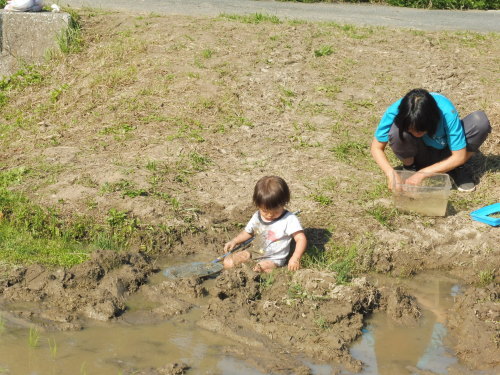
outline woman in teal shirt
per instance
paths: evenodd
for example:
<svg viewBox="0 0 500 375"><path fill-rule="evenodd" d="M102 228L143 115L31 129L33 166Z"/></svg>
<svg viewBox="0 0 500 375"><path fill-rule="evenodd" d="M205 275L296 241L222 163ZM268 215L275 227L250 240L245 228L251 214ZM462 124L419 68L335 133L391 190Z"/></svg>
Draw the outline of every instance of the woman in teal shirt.
<svg viewBox="0 0 500 375"><path fill-rule="evenodd" d="M384 114L376 130L371 147L372 156L387 177L389 189L392 189L393 169L385 154L386 145L389 144L394 153L403 163L403 169L432 173L450 173L454 180L458 190L465 191L473 191L475 187L472 175L463 166L478 149L492 130L488 119L484 112L476 111L461 120L457 111L451 101L441 94L431 93L424 89L413 89L401 99L391 105ZM406 183L419 184L425 175L421 174L414 174Z"/></svg>

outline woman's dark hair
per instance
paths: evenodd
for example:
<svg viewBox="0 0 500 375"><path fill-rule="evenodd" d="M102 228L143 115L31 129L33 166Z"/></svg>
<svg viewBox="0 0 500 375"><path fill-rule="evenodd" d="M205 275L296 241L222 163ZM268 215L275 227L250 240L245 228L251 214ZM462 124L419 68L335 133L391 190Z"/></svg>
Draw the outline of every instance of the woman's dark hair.
<svg viewBox="0 0 500 375"><path fill-rule="evenodd" d="M404 96L398 108L398 113L393 121L399 130L400 138L403 139L403 132L408 132L408 130L414 130L420 132L426 132L429 136L433 136L436 132L441 115L440 111L435 100L427 90L423 89L413 89Z"/></svg>
<svg viewBox="0 0 500 375"><path fill-rule="evenodd" d="M290 193L288 185L281 177L275 176L265 176L258 180L255 186L253 196L253 202L255 206L270 209L274 209L285 206L290 200Z"/></svg>

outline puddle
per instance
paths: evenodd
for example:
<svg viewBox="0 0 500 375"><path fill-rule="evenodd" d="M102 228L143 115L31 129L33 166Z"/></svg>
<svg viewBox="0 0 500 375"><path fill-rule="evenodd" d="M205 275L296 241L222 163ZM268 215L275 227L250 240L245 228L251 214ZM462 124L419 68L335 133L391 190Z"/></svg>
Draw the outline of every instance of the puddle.
<svg viewBox="0 0 500 375"><path fill-rule="evenodd" d="M455 296L461 293L460 287L456 281L439 274L425 274L409 280L399 281L378 276L376 282L385 285L403 285L410 294L414 295L422 308L422 316L418 325L414 327L403 327L394 323L385 313L378 313L369 319L360 340L351 347L351 353L354 357L363 361L367 365L360 375L393 375L416 374L415 369L431 371L437 374L447 374L449 366L458 366L458 362L452 350L448 347L446 342L447 330L444 324L446 312L452 305Z"/></svg>
<svg viewBox="0 0 500 375"><path fill-rule="evenodd" d="M21 326L3 314L3 323L0 322L0 374L56 375L77 374L107 375L122 374L124 370L158 367L181 361L192 367L190 374L224 374L261 375L262 373L241 361L224 354L224 348L238 344L200 328L196 324L201 312L198 308L183 316L183 321L169 321L159 324L129 324L122 322L96 324L76 332L40 332L36 346L30 340L30 327ZM404 286L424 306L422 322L418 327L402 328L388 319L385 313L377 313L368 321L361 339L353 345L351 352L354 357L367 364L360 375L400 375L417 373L411 369L427 370L437 374L447 374L448 366L457 366L457 361L452 352L446 345L445 311L452 305L455 295L462 293L456 281L437 275L426 274L410 280L397 281L380 277L373 281L382 285L398 284ZM316 375L331 374L334 367L328 365L305 362ZM130 300L131 312L153 307L139 298ZM344 375L351 374L341 370Z"/></svg>
<svg viewBox="0 0 500 375"><path fill-rule="evenodd" d="M120 374L126 369L137 368L160 367L166 364L182 361L189 364L195 373L234 374L233 369L238 368L238 374L260 375L260 373L248 368L245 364L221 354L224 347L235 343L195 327L195 322L198 312L190 313L189 324L171 322L155 325L132 326L121 324L107 324L92 326L78 332L40 332L36 348L30 341L30 331L25 328L6 328L0 336L0 374L27 374L31 375L54 374L84 374L103 375Z"/></svg>

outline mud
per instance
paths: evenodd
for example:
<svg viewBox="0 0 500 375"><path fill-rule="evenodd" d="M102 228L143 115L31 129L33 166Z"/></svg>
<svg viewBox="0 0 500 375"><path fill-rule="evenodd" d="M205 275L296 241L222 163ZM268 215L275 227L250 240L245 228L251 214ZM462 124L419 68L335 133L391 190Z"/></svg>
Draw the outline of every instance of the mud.
<svg viewBox="0 0 500 375"><path fill-rule="evenodd" d="M124 312L126 297L132 293L136 292L140 285L144 284L149 276L155 269L150 258L144 254L138 253L118 254L112 251L98 251L92 254L92 259L84 263L69 269L61 269L51 270L38 265L33 265L16 269L0 284L1 300L3 306L19 302L36 302L36 310L30 305L26 308L18 308L8 311L15 316L28 319L47 329L57 329L62 330L81 329L84 319L107 321L118 316Z"/></svg>
<svg viewBox="0 0 500 375"><path fill-rule="evenodd" d="M69 269L55 269L34 265L12 269L0 263L0 309L8 322L51 330L79 330L91 322L142 324L174 319L182 324L183 315L200 308L199 326L240 343L224 351L270 374L310 374L302 358L337 365L358 372L363 365L349 354L349 347L360 335L371 313L385 310L394 324L416 328L423 315L419 300L404 288L373 284L364 276L373 271L396 278L409 278L429 270L445 271L462 279L465 291L442 321L449 330L459 359L473 370L496 371L499 356L498 313L499 230L470 220L469 212L499 197L498 168L498 87L491 73L498 69L498 36L463 33L427 33L386 29L367 29L308 23L245 23L222 19L89 13L83 17L84 50L63 57L46 68L46 79L19 92L3 107L0 117L2 133L1 170L24 166L33 172L12 188L40 205L57 209L62 217L81 213L103 223L110 208L122 211L146 224L185 229L174 244L163 238L145 255L139 243L127 254L100 250L87 262ZM479 184L476 192L466 197L452 191L447 217L427 218L402 213L382 223L366 212L375 206L392 210L390 195L379 193L386 183L366 151L377 122L386 107L412 87L423 87L448 95L463 116L479 108L487 111L494 130L472 163ZM291 210L299 209L311 249L330 250L335 246L355 246L358 252L356 277L349 285L339 285L336 274L304 268L293 274L280 269L269 280L244 267L222 273L214 279L191 278L173 282L157 276L170 256L208 261L220 255L223 244L244 226L253 211L250 198L255 180L265 174L279 174L288 181L292 192ZM148 374L191 372L178 361L151 369L135 369ZM149 194L132 197L106 187L123 181ZM335 155L335 151L354 143L360 154ZM478 286L480 271L492 271L489 285ZM203 166L187 164L192 153L209 162ZM313 52L323 46L331 46L333 54L319 57ZM146 306L134 306L132 300L138 293L149 301Z"/></svg>

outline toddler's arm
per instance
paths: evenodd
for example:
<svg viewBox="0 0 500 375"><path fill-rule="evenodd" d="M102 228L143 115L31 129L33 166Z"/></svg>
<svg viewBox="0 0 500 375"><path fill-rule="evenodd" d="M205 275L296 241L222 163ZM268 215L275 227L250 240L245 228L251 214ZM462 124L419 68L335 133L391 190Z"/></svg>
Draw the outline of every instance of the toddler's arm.
<svg viewBox="0 0 500 375"><path fill-rule="evenodd" d="M234 247L243 242L253 237L252 235L245 231L242 231L235 237L231 240L225 244L224 249L225 252L231 251Z"/></svg>
<svg viewBox="0 0 500 375"><path fill-rule="evenodd" d="M297 271L300 267L300 260L306 249L307 243L307 239L305 235L304 231L297 231L292 236L296 243L295 251L294 252L288 263L288 269L292 271Z"/></svg>

